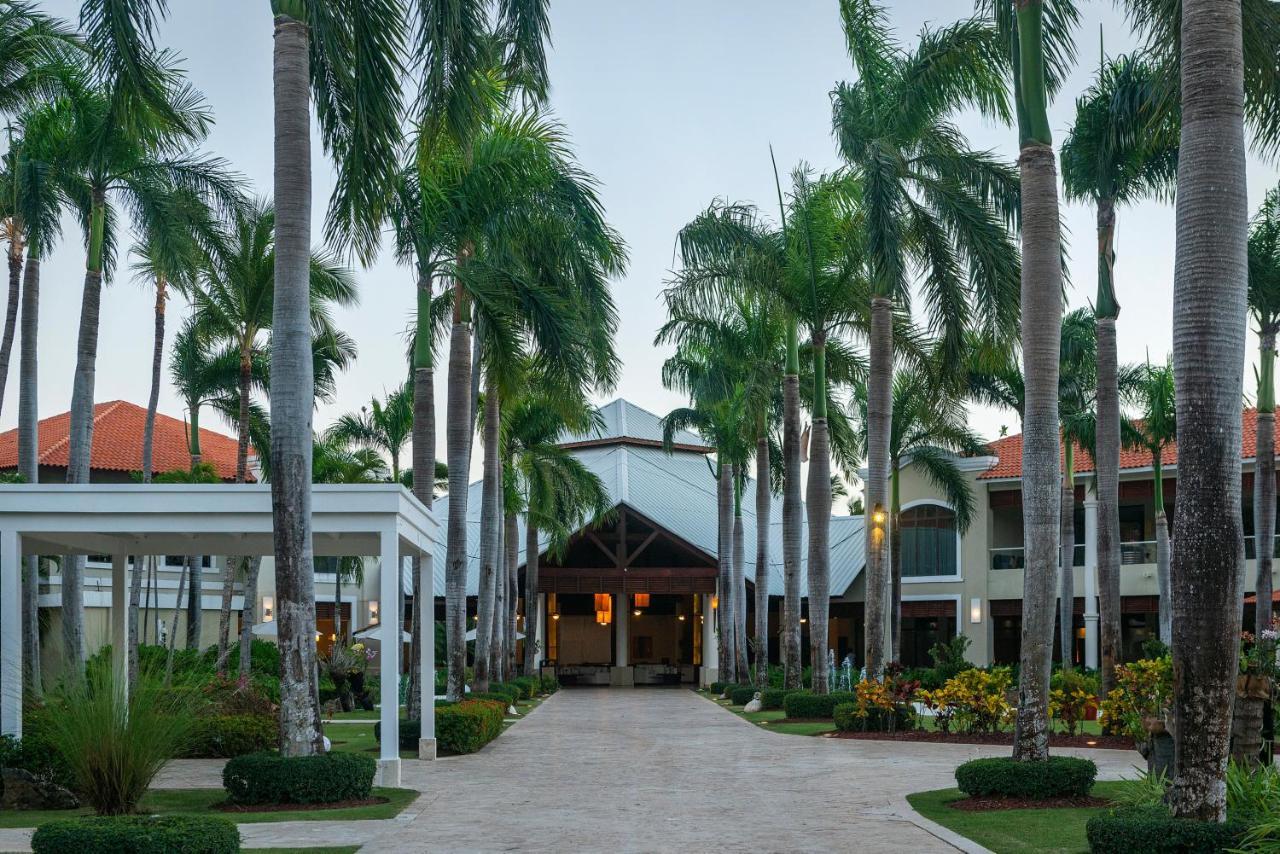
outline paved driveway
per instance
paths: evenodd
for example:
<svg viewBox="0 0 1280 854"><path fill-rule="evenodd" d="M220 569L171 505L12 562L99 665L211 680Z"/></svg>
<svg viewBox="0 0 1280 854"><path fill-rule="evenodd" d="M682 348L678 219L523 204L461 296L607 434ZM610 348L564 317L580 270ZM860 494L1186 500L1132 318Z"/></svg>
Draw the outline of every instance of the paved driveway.
<svg viewBox="0 0 1280 854"><path fill-rule="evenodd" d="M403 784L425 793L395 820L342 822L315 821L240 825L246 846L294 848L362 844L362 853L440 851L912 851L982 850L915 815L902 797L909 792L953 786L953 768L971 757L1006 754L1007 748L811 738L767 732L690 691L679 689L572 689L559 692L479 754L427 762L404 761ZM218 762L196 760L172 763L156 782L157 786L220 786ZM1142 760L1134 751L1072 751L1096 760L1102 778L1116 779ZM30 832L0 831L0 852L21 848Z"/></svg>

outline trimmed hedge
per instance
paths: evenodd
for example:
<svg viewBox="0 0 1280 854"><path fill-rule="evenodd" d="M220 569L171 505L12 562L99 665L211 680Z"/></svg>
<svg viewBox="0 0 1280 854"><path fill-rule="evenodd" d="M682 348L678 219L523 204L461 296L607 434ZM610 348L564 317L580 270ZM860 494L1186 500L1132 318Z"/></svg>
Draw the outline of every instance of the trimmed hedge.
<svg viewBox="0 0 1280 854"><path fill-rule="evenodd" d="M1174 818L1162 804L1146 807L1126 808L1095 816L1088 821L1086 830L1091 852L1146 854L1180 853L1203 854L1239 848L1249 827L1241 821L1229 819L1223 823Z"/></svg>
<svg viewBox="0 0 1280 854"><path fill-rule="evenodd" d="M710 683L709 688L710 692L718 696L723 693L726 687L730 687L730 683L717 681Z"/></svg>
<svg viewBox="0 0 1280 854"><path fill-rule="evenodd" d="M232 803L246 805L298 803L315 804L369 799L378 762L367 754L334 752L309 756L289 757L263 752L231 758L223 768L223 785Z"/></svg>
<svg viewBox="0 0 1280 854"><path fill-rule="evenodd" d="M834 692L824 695L818 695L807 692L795 691L784 697L783 706L787 718L798 719L832 719L836 705L856 702L856 696L850 692Z"/></svg>
<svg viewBox="0 0 1280 854"><path fill-rule="evenodd" d="M753 699L758 689L752 685L737 685L730 688L729 695L732 705L739 706L744 706Z"/></svg>
<svg viewBox="0 0 1280 854"><path fill-rule="evenodd" d="M559 690L560 684L554 674L540 677L540 686L543 693L548 694L554 693Z"/></svg>
<svg viewBox="0 0 1280 854"><path fill-rule="evenodd" d="M399 750L417 753L421 734L421 721L417 719L404 719L399 722ZM381 720L374 724L374 737L377 742L381 744ZM440 709L444 707L437 702L436 709Z"/></svg>
<svg viewBox="0 0 1280 854"><path fill-rule="evenodd" d="M505 697L510 705L515 705L523 696L523 691L518 687L511 683L491 682L487 690L483 693Z"/></svg>
<svg viewBox="0 0 1280 854"><path fill-rule="evenodd" d="M55 820L39 826L32 837L31 846L34 854L174 854L233 854L240 850L241 839L234 822L227 818L212 816L187 816L176 815L155 817L141 816L85 817Z"/></svg>
<svg viewBox="0 0 1280 854"><path fill-rule="evenodd" d="M784 700L787 695L794 692L795 689L790 690L777 688L770 688L762 692L762 708L765 710L779 710L783 709Z"/></svg>
<svg viewBox="0 0 1280 854"><path fill-rule="evenodd" d="M505 710L505 706L497 702L482 700L468 700L436 708L436 738L440 750L461 754L472 753L479 750L501 733Z"/></svg>
<svg viewBox="0 0 1280 854"><path fill-rule="evenodd" d="M521 690L524 699L532 699L538 695L541 686L540 680L533 677L518 677L511 680L508 684Z"/></svg>
<svg viewBox="0 0 1280 854"><path fill-rule="evenodd" d="M278 743L278 724L274 717L259 715L220 715L197 718L193 721L189 742L181 754L182 758L228 758L272 749Z"/></svg>
<svg viewBox="0 0 1280 854"><path fill-rule="evenodd" d="M1000 796L1039 800L1060 797L1083 797L1088 795L1095 781L1098 769L1092 761L1075 757L1055 756L1043 761L1017 761L1008 757L983 758L965 762L956 769L955 776L959 789L972 797Z"/></svg>

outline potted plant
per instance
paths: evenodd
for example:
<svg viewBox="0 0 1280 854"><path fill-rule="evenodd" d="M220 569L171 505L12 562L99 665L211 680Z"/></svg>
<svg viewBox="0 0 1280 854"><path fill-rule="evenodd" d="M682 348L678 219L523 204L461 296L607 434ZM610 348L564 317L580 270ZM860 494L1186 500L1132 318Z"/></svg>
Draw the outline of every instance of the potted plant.
<svg viewBox="0 0 1280 854"><path fill-rule="evenodd" d="M1239 764L1251 766L1258 764L1264 755L1262 734L1264 709L1272 697L1277 673L1277 640L1280 636L1280 618L1257 636L1247 631L1241 632L1241 647L1232 721L1231 749L1232 759Z"/></svg>

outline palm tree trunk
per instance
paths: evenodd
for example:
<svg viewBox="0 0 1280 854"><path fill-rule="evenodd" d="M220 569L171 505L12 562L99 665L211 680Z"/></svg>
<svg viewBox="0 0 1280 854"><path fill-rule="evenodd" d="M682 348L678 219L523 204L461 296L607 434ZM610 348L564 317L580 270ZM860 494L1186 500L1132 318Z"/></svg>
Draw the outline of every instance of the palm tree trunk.
<svg viewBox="0 0 1280 854"><path fill-rule="evenodd" d="M902 584L901 541L900 460L891 457L890 464L891 476L889 527L889 581L890 585L889 608L890 661L901 662L901 624Z"/></svg>
<svg viewBox="0 0 1280 854"><path fill-rule="evenodd" d="M172 677L174 656L178 622L182 607L182 601L188 576L193 568L192 557L186 557L184 561L180 576L172 619L172 624L168 631L165 673L165 686L169 685Z"/></svg>
<svg viewBox="0 0 1280 854"><path fill-rule="evenodd" d="M1254 518L1256 573L1255 589L1257 602L1255 610L1255 636L1260 638L1264 630L1272 627L1272 567L1275 549L1276 493L1275 455L1274 374L1276 328L1267 324L1261 331L1256 423L1256 444L1254 486Z"/></svg>
<svg viewBox="0 0 1280 854"><path fill-rule="evenodd" d="M196 556L191 559L196 563L187 587L187 649L200 649L201 637L205 630L205 556ZM230 557L226 560L230 564Z"/></svg>
<svg viewBox="0 0 1280 854"><path fill-rule="evenodd" d="M21 336L19 377L18 426L18 470L30 484L39 481L38 401L38 352L40 261L39 254L33 247L27 256L21 299ZM23 641L28 689L37 700L43 695L38 614L39 574L38 556L29 556L26 560L26 570L23 577Z"/></svg>
<svg viewBox="0 0 1280 854"><path fill-rule="evenodd" d="M334 643L339 644L343 642L342 619L341 609L342 601L342 594L341 590L343 574L340 565L335 575L335 581L334 604L335 608L334 625Z"/></svg>
<svg viewBox="0 0 1280 854"><path fill-rule="evenodd" d="M251 351L247 342L242 344L240 351L238 381L239 408L237 417L238 439L237 443L236 484L247 483L248 448L250 443L249 430L250 395L252 374ZM235 568L242 558L227 557L219 615L219 630L217 646L217 672L224 675L227 670L230 645L230 627L235 574Z"/></svg>
<svg viewBox="0 0 1280 854"><path fill-rule="evenodd" d="M471 423L470 419L471 335L470 324L459 303L462 293L460 287L455 300L455 315L451 333L448 372L448 404L446 433L449 488L446 571L446 627L448 658L447 696L451 700L460 700L465 692L466 644L466 584L468 567L467 516Z"/></svg>
<svg viewBox="0 0 1280 854"><path fill-rule="evenodd" d="M1060 532L1061 548L1058 601L1059 605L1059 632L1062 668L1070 671L1073 665L1074 635L1074 557L1075 548L1074 527L1075 494L1074 477L1074 445L1072 440L1066 439L1064 443L1064 469L1062 481Z"/></svg>
<svg viewBox="0 0 1280 854"><path fill-rule="evenodd" d="M514 678L515 657L517 645L518 563L519 536L517 515L509 512L505 519L504 548L505 556L507 596L506 627L505 636L507 645L504 656L503 674L504 682ZM526 599L526 643L530 643L528 620L528 602Z"/></svg>
<svg viewBox="0 0 1280 854"><path fill-rule="evenodd" d="M718 581L718 602L717 625L720 638L719 649L719 682L737 683L735 639L733 615L734 607L733 587L731 579L733 554L732 539L732 503L733 499L732 466L722 460L722 449L717 449Z"/></svg>
<svg viewBox="0 0 1280 854"><path fill-rule="evenodd" d="M1098 286L1096 311L1097 369L1095 462L1098 503L1097 536L1097 567L1100 622L1100 692L1104 697L1115 685L1115 668L1120 660L1121 629L1120 590L1120 552L1118 502L1118 479L1120 448L1120 422L1116 333L1115 325L1120 309L1114 293L1114 244L1115 216L1113 199L1105 198L1098 201L1097 216L1098 251Z"/></svg>
<svg viewBox="0 0 1280 854"><path fill-rule="evenodd" d="M257 593L261 556L251 556L247 559L246 576L243 597L243 606L241 615L239 661L238 667L239 677L242 682L249 678L251 671L252 630L257 621Z"/></svg>
<svg viewBox="0 0 1280 854"><path fill-rule="evenodd" d="M415 474L412 492L429 511L433 508L434 492L435 446L434 387L431 315L432 292L430 276L420 275L416 286L417 312L413 357L413 413L411 465ZM420 558L413 557L414 606L411 632L409 693L406 710L410 719L421 719L420 692L418 684L423 642L435 642L422 636L424 609L435 607L417 586L420 578Z"/></svg>
<svg viewBox="0 0 1280 854"><path fill-rule="evenodd" d="M755 587L755 612L754 631L756 643L756 685L762 690L768 686L769 648L769 544L771 499L768 437L761 433L756 442L756 488L755 503L756 525Z"/></svg>
<svg viewBox="0 0 1280 854"><path fill-rule="evenodd" d="M731 582L734 590L734 605L735 667L741 679L745 680L749 679L748 640L746 625L747 612L744 567L745 563L744 524L742 513L742 494L743 474L741 465L736 463L733 467L734 479L734 508L732 538L733 557Z"/></svg>
<svg viewBox="0 0 1280 854"><path fill-rule="evenodd" d="M1181 89L1182 119L1176 209L1173 348L1179 440L1179 490L1176 512L1177 545L1172 558L1174 719L1185 724L1175 730L1175 775L1166 800L1176 816L1221 821L1225 815L1224 773L1229 752L1230 721L1238 665L1243 559L1243 537L1240 502L1241 444L1240 393L1246 333L1247 225L1241 3L1183 0L1181 28Z"/></svg>
<svg viewBox="0 0 1280 854"><path fill-rule="evenodd" d="M538 529L530 517L526 514L525 612L524 676L537 675L539 656L544 652L536 647L538 623L543 619L539 602L539 558Z"/></svg>
<svg viewBox="0 0 1280 854"><path fill-rule="evenodd" d="M800 577L803 528L803 505L801 497L802 474L801 470L798 335L796 325L793 321L788 323L786 372L783 383L783 454L784 476L782 503L782 545L784 572L784 595L781 643L784 665L784 688L799 689L802 683L802 651Z"/></svg>
<svg viewBox="0 0 1280 854"><path fill-rule="evenodd" d="M809 619L812 677L812 690L819 695L830 692L828 665L829 587L829 530L831 499L829 444L824 405L819 416L818 407L825 399L825 388L823 397L815 399L815 413L810 435L809 464L807 491L808 533L808 585ZM819 358L819 348L815 353L815 359Z"/></svg>
<svg viewBox="0 0 1280 854"><path fill-rule="evenodd" d="M23 266L23 250L19 241L10 244L8 256L9 278L9 288L5 322L2 339L0 339L0 412L2 412L13 343L14 340L20 302L20 285Z"/></svg>
<svg viewBox="0 0 1280 854"><path fill-rule="evenodd" d="M153 468L154 427L159 395L163 362L165 332L166 284L164 277L157 277L154 317L153 356L151 370L151 383L146 417L144 423L141 475L144 483L151 483ZM142 574L137 571L138 565L136 560L131 577L128 629L129 657L129 677L132 685L138 670L139 612L141 602Z"/></svg>
<svg viewBox="0 0 1280 854"><path fill-rule="evenodd" d="M500 508L496 513L494 541L494 609L490 650L490 675L493 680L499 682L505 681L503 666L507 643L506 628L507 593L504 536L504 515ZM501 485L497 491L501 497Z"/></svg>
<svg viewBox="0 0 1280 854"><path fill-rule="evenodd" d="M1023 520L1025 561L1018 703L1013 754L1020 761L1048 759L1050 678L1061 521L1061 504L1058 384L1062 307L1060 227L1056 167L1045 105L1042 0L1024 0L1017 8L1022 114L1019 164L1022 184L1022 248L1021 293L1025 391L1023 462Z"/></svg>
<svg viewBox="0 0 1280 854"><path fill-rule="evenodd" d="M874 296L871 301L870 361L868 381L866 509L872 520L871 535L866 537L865 655L864 663L869 677L878 678L884 667L886 595L889 589L888 542L881 525L874 520L886 518L888 502L886 494L890 472L889 446L892 422L892 378L893 368L892 303L885 296ZM818 670L819 662L814 661L814 669ZM824 512L829 513L829 502Z"/></svg>
<svg viewBox="0 0 1280 854"><path fill-rule="evenodd" d="M1164 499L1162 463L1160 452L1154 452L1153 457L1153 471L1157 580L1159 599L1158 607L1159 637L1164 644L1172 644L1172 605L1170 596L1172 551Z"/></svg>
<svg viewBox="0 0 1280 854"><path fill-rule="evenodd" d="M281 657L281 753L286 756L314 755L323 749L318 698L315 642L315 601L311 533L312 418L314 402L309 293L311 197L309 52L309 34L305 24L281 13L275 18L274 77L274 194L276 209L276 256L272 327L271 376L272 429L271 434L272 495L278 634Z"/></svg>
<svg viewBox="0 0 1280 854"><path fill-rule="evenodd" d="M500 512L497 476L498 456L498 421L500 413L496 384L491 379L487 384L484 404L485 412L482 436L484 454L482 504L480 526L480 571L478 591L478 617L474 663L476 688L481 691L487 690L491 672L495 609L497 602L495 585L499 556L497 552Z"/></svg>

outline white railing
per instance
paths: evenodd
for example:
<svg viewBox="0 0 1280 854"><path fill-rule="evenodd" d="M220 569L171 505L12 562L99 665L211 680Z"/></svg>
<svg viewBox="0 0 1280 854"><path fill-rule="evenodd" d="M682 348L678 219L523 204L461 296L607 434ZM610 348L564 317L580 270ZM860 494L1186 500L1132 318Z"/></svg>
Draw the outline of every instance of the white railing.
<svg viewBox="0 0 1280 854"><path fill-rule="evenodd" d="M1016 547L999 547L990 549L991 556L990 565L992 570L1017 569L1025 569L1025 560L1023 546ZM1084 566L1085 558L1085 547L1083 543L1076 543L1073 554L1073 566Z"/></svg>
<svg viewBox="0 0 1280 854"><path fill-rule="evenodd" d="M1156 541L1123 541L1120 546L1122 566L1156 564ZM1025 560L1022 546L991 548L990 566L992 570L1017 569L1025 569ZM1256 559L1255 537L1247 535L1244 539L1246 560ZM1084 566L1084 544L1076 544L1074 558L1074 566ZM1280 558L1280 533L1275 538L1273 557Z"/></svg>

